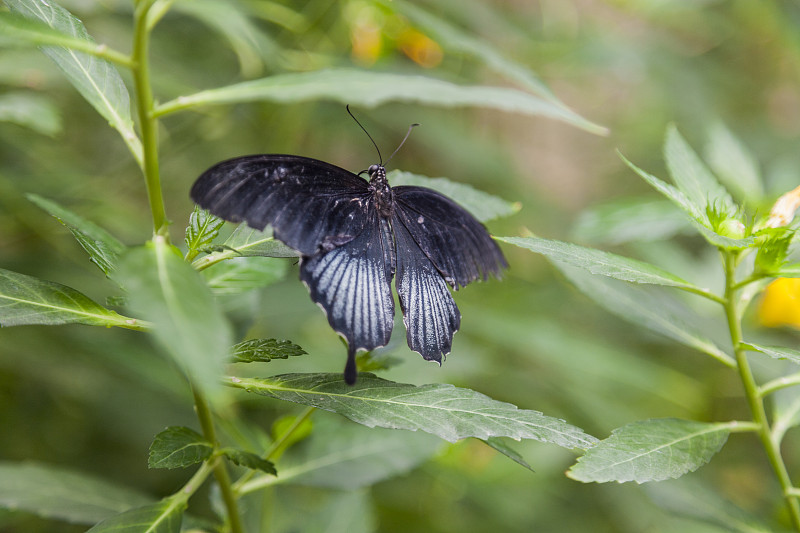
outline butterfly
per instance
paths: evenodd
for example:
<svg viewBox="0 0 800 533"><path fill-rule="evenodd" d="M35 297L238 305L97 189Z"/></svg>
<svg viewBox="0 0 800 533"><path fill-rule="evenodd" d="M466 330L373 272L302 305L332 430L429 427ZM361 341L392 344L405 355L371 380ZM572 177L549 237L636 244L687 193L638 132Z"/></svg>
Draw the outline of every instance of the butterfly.
<svg viewBox="0 0 800 533"><path fill-rule="evenodd" d="M390 187L383 162L368 168L369 181L340 167L318 160L295 155L265 154L233 158L212 166L197 179L189 193L194 202L214 215L232 222L243 222L260 231L271 225L274 237L300 253L300 276L312 298L324 311L331 327L347 341L348 355L344 373L345 383L355 384L357 374L355 356L359 350L369 351L388 344L393 327L395 311L391 283L394 277L410 349L439 364L450 351L454 333L459 329L461 316L448 288L455 290L477 280L487 280L490 274L498 278L508 265L500 249L477 219L447 196L428 188L413 186Z"/></svg>

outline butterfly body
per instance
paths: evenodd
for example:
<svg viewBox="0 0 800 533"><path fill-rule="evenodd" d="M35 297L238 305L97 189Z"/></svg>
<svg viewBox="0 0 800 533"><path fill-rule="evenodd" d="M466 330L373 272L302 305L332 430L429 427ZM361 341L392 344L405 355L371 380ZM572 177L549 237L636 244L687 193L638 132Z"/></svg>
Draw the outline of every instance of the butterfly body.
<svg viewBox="0 0 800 533"><path fill-rule="evenodd" d="M409 347L427 359L439 362L450 350L453 336L460 326L460 314L448 289L457 290L473 281L499 275L508 263L481 223L451 199L431 189L409 186L390 187L382 164L369 167L370 181L328 163L300 156L267 154L241 157L218 163L200 176L190 191L193 200L216 216L261 230L272 225L274 237L301 253L300 278L307 285L312 299L324 310L333 329L349 342L345 381L353 384L356 378L355 355L360 349L369 351L389 343L395 310L390 283L394 277L406 328Z"/></svg>

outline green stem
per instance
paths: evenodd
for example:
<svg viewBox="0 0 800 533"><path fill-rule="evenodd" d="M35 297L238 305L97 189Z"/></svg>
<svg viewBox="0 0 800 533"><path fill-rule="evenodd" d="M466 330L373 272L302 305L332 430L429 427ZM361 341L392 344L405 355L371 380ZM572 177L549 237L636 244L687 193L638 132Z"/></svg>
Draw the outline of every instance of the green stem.
<svg viewBox="0 0 800 533"><path fill-rule="evenodd" d="M216 481L219 486L223 501L227 511L228 519L231 533L244 533L243 527L238 509L238 505L234 491L232 489L231 479L224 461L217 461L213 470ZM206 399L196 387L192 387L196 411L205 439L213 445L215 453L220 447L217 440L212 415Z"/></svg>
<svg viewBox="0 0 800 533"><path fill-rule="evenodd" d="M781 389L800 385L800 373L796 373L794 374L774 379L762 385L759 389L759 393L762 398Z"/></svg>
<svg viewBox="0 0 800 533"><path fill-rule="evenodd" d="M725 296L726 301L725 310L730 334L740 376L744 389L746 398L754 421L758 426L757 434L767 455L770 464L781 486L794 529L800 533L800 505L779 448L779 443L773 436L762 398L747 358L747 350L743 347L742 330L737 307L738 298L736 292L741 284L737 285L735 281L735 274L737 259L735 253L725 252L723 256L726 283Z"/></svg>
<svg viewBox="0 0 800 533"><path fill-rule="evenodd" d="M154 0L137 0L134 15L134 41L131 59L133 64L132 72L133 76L138 105L138 111L143 147L143 169L150 208L153 220L154 234L164 236L168 241L168 224L160 181L158 155L158 124L153 112L155 106L150 81L148 54L149 44L149 32L147 26L148 12Z"/></svg>

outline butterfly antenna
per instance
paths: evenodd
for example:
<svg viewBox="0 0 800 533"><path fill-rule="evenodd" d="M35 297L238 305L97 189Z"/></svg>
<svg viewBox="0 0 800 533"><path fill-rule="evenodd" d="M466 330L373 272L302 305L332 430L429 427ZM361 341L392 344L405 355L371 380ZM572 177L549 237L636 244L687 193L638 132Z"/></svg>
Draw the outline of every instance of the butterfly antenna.
<svg viewBox="0 0 800 533"><path fill-rule="evenodd" d="M408 130L404 138L401 142L399 146L397 148L391 155L383 166L387 166L388 164L394 156L400 149L406 141L410 135L411 132L413 128L420 125L421 124L415 123L414 123L410 125Z"/></svg>
<svg viewBox="0 0 800 533"><path fill-rule="evenodd" d="M346 107L347 112L351 117L368 137L376 149L377 153L378 153L381 166L383 166L382 157L378 146L374 140L368 132L364 127L353 114L350 110L349 103Z"/></svg>

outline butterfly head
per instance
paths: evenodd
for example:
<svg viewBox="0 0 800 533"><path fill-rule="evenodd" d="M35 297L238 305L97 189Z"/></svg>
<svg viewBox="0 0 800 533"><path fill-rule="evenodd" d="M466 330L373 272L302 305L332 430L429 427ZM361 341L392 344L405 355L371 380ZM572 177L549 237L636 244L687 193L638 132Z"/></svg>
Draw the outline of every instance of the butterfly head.
<svg viewBox="0 0 800 533"><path fill-rule="evenodd" d="M379 164L373 164L368 168L368 172L370 177L370 182L374 184L378 183L383 184L387 183L386 170L384 166Z"/></svg>

